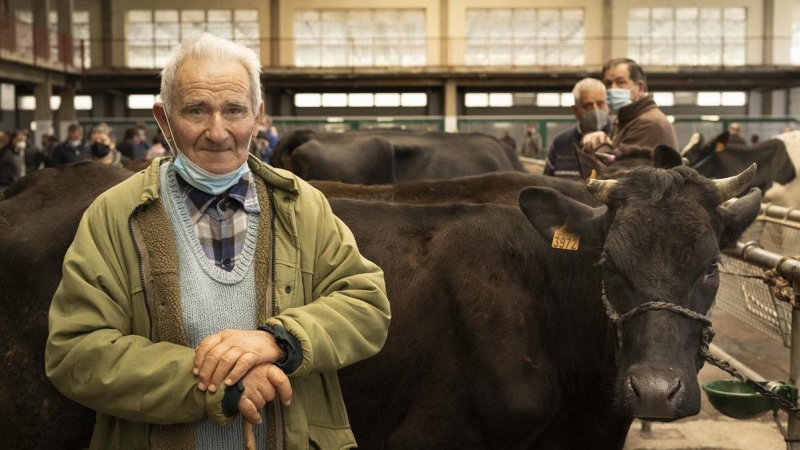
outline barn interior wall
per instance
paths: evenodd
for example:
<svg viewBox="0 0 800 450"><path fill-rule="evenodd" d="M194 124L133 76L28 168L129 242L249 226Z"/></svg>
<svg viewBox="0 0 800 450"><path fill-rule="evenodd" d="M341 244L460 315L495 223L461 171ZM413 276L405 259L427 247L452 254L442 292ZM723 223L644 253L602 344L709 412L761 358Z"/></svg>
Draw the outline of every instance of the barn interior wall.
<svg viewBox="0 0 800 450"><path fill-rule="evenodd" d="M788 115L796 118L800 118L800 87L796 88L789 89L788 108Z"/></svg>
<svg viewBox="0 0 800 450"><path fill-rule="evenodd" d="M792 63L790 56L792 26L794 21L800 19L800 3L796 0L774 0L773 29L773 49L773 63L779 65L784 65Z"/></svg>
<svg viewBox="0 0 800 450"><path fill-rule="evenodd" d="M747 41L746 52L746 64L761 64L763 52L763 3L751 0L705 0L701 1L689 0L612 0L612 36L618 37L627 36L627 25L628 11L632 8L650 7L648 8L665 7L746 7L746 37ZM612 58L627 56L627 42L623 39L615 39L611 46Z"/></svg>

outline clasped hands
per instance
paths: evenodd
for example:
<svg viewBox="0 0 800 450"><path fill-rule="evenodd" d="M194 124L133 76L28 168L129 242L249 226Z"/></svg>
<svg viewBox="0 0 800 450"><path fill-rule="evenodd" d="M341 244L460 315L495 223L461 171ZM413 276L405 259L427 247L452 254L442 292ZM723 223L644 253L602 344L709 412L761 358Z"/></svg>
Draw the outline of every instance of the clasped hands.
<svg viewBox="0 0 800 450"><path fill-rule="evenodd" d="M203 391L215 392L224 383L224 387L234 385L241 379L245 389L238 404L239 412L252 423L257 424L261 422L260 410L277 395L286 407L292 402L292 387L286 374L273 364L284 356L271 333L259 330L238 330L228 329L206 337L195 350L196 355L194 363L193 373L198 376L198 388Z"/></svg>

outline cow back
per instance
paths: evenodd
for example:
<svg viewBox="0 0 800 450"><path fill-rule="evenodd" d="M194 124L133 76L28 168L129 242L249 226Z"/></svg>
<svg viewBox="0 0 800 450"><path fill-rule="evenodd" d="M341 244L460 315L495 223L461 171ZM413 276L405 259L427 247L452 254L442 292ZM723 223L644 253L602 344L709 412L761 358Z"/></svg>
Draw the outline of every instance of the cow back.
<svg viewBox="0 0 800 450"><path fill-rule="evenodd" d="M0 434L17 448L77 449L87 447L94 419L93 412L64 398L45 377L43 344L47 340L49 304L60 280L62 261L84 211L101 192L132 175L131 171L92 162L86 162L37 171L23 178L6 190L0 203L0 246L3 256L0 260L0 328L7 331L0 343L0 354L7 369L0 387Z"/></svg>

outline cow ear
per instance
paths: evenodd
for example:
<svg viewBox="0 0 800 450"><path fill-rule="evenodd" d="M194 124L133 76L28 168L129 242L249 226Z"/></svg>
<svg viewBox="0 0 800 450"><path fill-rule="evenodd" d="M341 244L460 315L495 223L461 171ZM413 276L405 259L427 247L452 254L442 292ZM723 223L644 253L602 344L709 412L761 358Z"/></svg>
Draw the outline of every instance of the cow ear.
<svg viewBox="0 0 800 450"><path fill-rule="evenodd" d="M722 219L722 230L720 234L720 249L733 247L746 228L749 227L758 215L760 211L762 197L761 190L757 188L753 188L749 192L727 207L719 207L718 210Z"/></svg>
<svg viewBox="0 0 800 450"><path fill-rule="evenodd" d="M532 187L522 190L519 200L520 207L527 218L545 241L552 242L555 232L560 229L574 235L580 240L580 247L591 247L602 246L605 239L608 208L604 205L595 208L567 197L551 188L541 187Z"/></svg>
<svg viewBox="0 0 800 450"><path fill-rule="evenodd" d="M653 154L653 163L655 168L670 169L684 164L683 163L681 156L678 151L666 145L660 144L655 147Z"/></svg>

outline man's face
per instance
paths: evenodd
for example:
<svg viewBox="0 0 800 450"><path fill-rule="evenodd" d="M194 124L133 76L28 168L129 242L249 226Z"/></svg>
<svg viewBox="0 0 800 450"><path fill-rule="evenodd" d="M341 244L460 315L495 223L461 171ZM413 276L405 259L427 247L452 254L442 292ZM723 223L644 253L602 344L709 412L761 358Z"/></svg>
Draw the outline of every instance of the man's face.
<svg viewBox="0 0 800 450"><path fill-rule="evenodd" d="M640 81L634 83L630 76L630 72L627 63L621 63L606 70L603 76L603 80L607 89L615 88L626 89L630 90L631 94L631 100L635 101L642 97L644 93L644 82L640 80Z"/></svg>
<svg viewBox="0 0 800 450"><path fill-rule="evenodd" d="M169 125L160 116L164 104L155 104L154 112L167 138L172 138L180 151L191 161L205 170L215 174L223 174L233 172L246 161L249 153L249 140L258 133L257 118L254 113L249 94L250 82L245 68L237 64L221 64L208 60L187 59L176 73L174 96L170 111L166 111ZM259 112L263 111L263 102L259 107Z"/></svg>
<svg viewBox="0 0 800 450"><path fill-rule="evenodd" d="M83 131L81 129L77 129L73 131L68 133L68 137L70 141L75 141L82 140L83 135Z"/></svg>
<svg viewBox="0 0 800 450"><path fill-rule="evenodd" d="M573 112L578 119L582 118L584 114L596 109L609 113L609 108L606 99L606 93L605 89L599 88L581 92L579 103L573 106Z"/></svg>
<svg viewBox="0 0 800 450"><path fill-rule="evenodd" d="M733 125L732 124L729 128L729 131L730 135L739 135L740 131L740 126L737 124Z"/></svg>

